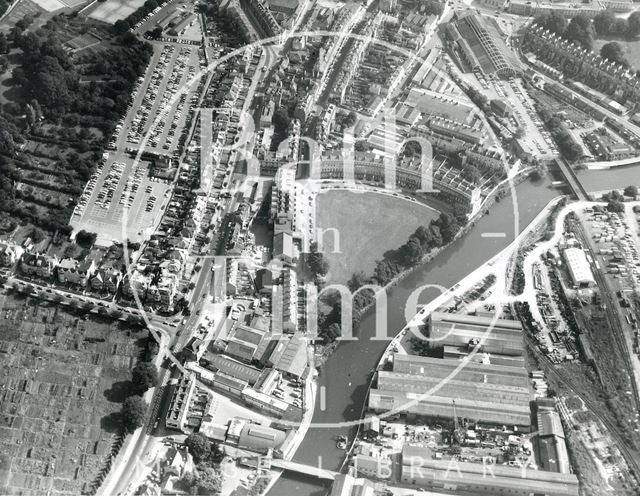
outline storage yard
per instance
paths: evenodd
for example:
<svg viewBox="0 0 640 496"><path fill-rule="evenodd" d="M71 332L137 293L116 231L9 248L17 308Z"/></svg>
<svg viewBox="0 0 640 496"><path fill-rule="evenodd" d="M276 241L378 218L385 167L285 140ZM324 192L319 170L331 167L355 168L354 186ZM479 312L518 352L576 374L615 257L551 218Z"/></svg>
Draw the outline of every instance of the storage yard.
<svg viewBox="0 0 640 496"><path fill-rule="evenodd" d="M140 350L136 341L147 334L134 332L119 323L92 318L35 299L3 294L0 298L0 365L2 369L0 383L0 494L79 494L86 491L104 467L104 463L116 440L120 405L132 368Z"/></svg>

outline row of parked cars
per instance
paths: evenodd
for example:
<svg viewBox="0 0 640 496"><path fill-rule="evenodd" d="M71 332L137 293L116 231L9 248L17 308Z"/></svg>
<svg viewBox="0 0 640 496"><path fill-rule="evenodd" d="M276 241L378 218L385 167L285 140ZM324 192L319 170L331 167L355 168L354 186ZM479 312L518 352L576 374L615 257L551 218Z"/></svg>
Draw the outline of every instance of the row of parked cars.
<svg viewBox="0 0 640 496"><path fill-rule="evenodd" d="M82 216L88 202L92 195L98 180L103 171L104 161L108 158L108 154L103 155L103 161L99 163L94 172L89 179L79 199L77 204L74 209L73 214L75 216Z"/></svg>
<svg viewBox="0 0 640 496"><path fill-rule="evenodd" d="M148 119L156 100L156 98L160 91L160 87L166 75L166 69L171 60L176 49L171 45L165 45L162 50L159 61L155 66L141 103L133 119L127 138L129 142L137 144L141 138Z"/></svg>
<svg viewBox="0 0 640 496"><path fill-rule="evenodd" d="M110 167L105 178L102 182L101 187L96 199L95 204L105 209L108 209L112 202L114 194L122 176L125 166L124 162L113 162Z"/></svg>
<svg viewBox="0 0 640 496"><path fill-rule="evenodd" d="M144 168L138 163L134 171L133 176L125 184L119 201L120 205L124 205L126 201L128 207L131 207L135 198L135 196L141 183L144 170Z"/></svg>

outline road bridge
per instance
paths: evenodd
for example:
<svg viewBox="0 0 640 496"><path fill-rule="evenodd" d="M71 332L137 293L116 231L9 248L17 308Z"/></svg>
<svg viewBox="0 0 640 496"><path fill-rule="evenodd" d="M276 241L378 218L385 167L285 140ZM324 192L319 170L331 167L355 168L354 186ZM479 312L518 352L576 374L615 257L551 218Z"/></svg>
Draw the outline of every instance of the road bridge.
<svg viewBox="0 0 640 496"><path fill-rule="evenodd" d="M320 478L321 479L334 480L336 475L340 472L324 469L320 466L313 466L286 460L278 459L271 459L271 468L278 468Z"/></svg>

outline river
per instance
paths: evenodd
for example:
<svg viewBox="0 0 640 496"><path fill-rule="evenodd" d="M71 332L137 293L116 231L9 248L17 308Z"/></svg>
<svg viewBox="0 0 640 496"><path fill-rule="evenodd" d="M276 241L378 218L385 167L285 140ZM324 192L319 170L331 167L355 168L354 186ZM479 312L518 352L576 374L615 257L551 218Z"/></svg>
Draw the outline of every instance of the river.
<svg viewBox="0 0 640 496"><path fill-rule="evenodd" d="M559 191L548 186L552 178L549 176L536 182L526 181L516 187L516 195L507 197L492 207L489 214L480 219L468 233L431 261L416 269L389 291L387 320L390 338L407 324L404 312L406 298L416 289L423 284L435 284L448 288L485 262L510 243L518 232L526 227L539 212ZM358 341L342 342L328 359L319 378L319 389L326 387L326 407L323 411L317 398L313 419L313 425L359 420L371 374L388 342L368 339L375 335L375 312L370 312L361 322ZM298 462L335 470L339 469L344 453L335 447L337 435L349 435L350 428L311 427L293 459ZM270 491L269 496L321 496L326 494L330 485L315 478L286 473ZM587 189L604 189L627 185L631 177L640 176L640 166L631 171L581 171L579 178L585 181ZM438 294L435 290L425 291L421 302L426 303ZM485 237L482 233L504 233L504 237Z"/></svg>

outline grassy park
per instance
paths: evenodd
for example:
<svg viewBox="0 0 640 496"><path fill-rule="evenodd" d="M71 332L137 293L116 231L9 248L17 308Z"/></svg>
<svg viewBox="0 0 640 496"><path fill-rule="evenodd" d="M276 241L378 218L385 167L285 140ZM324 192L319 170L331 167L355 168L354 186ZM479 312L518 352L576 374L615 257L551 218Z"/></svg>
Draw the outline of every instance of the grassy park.
<svg viewBox="0 0 640 496"><path fill-rule="evenodd" d="M335 243L331 231L324 234L324 254L330 265L327 281L331 283L345 283L353 273L360 271L370 275L373 271L377 260L381 259L386 251L396 249L407 241L408 237L421 225L428 225L431 219L437 218L438 212L426 206L395 197L371 192L361 193L334 190L321 193L317 198L317 227L325 229L336 228L339 247Z"/></svg>

